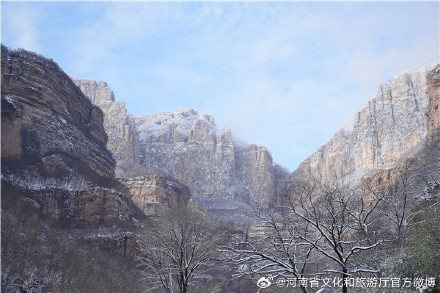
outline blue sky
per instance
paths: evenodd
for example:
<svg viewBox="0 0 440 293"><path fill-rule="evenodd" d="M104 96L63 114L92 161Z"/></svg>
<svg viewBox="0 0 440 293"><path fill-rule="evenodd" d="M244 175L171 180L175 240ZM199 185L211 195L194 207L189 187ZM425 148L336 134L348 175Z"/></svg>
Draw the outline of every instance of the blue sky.
<svg viewBox="0 0 440 293"><path fill-rule="evenodd" d="M236 136L247 142L264 145L270 149L275 161L288 167L291 171L320 145L329 140L334 132L352 122L355 115L375 93L378 86L402 71L419 65L439 63L439 2L187 2L1 2L2 30L2 43L13 48L19 47L34 51L54 60L68 73L78 77L106 81L114 91L118 101L124 101L130 113L137 115L174 110L180 108L194 108L200 113L213 113L219 127L228 126Z"/></svg>

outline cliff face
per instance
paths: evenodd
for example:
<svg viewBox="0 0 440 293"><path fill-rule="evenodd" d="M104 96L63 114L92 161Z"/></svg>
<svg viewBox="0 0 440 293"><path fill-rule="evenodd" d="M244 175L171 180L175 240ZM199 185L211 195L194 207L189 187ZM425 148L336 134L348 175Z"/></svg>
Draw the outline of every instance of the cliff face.
<svg viewBox="0 0 440 293"><path fill-rule="evenodd" d="M429 130L432 135L435 128L440 122L440 112L439 108L440 104L440 65L438 65L428 74L428 91L429 101L428 118Z"/></svg>
<svg viewBox="0 0 440 293"><path fill-rule="evenodd" d="M105 222L115 222L125 220L129 220L128 198L122 193L115 190L97 187L84 190L67 190L59 188L47 188L40 190L32 190L29 198L33 198L42 213L49 215L58 220L65 223L75 223L96 226Z"/></svg>
<svg viewBox="0 0 440 293"><path fill-rule="evenodd" d="M167 113L156 113L137 118L141 143L141 164L165 170L180 181L189 186L194 197L205 202L218 198L230 200L235 200L249 204L268 204L274 192L273 164L271 155L264 147L253 145L248 145L233 139L230 129L217 129L212 115L200 115L193 109L181 109L176 111Z"/></svg>
<svg viewBox="0 0 440 293"><path fill-rule="evenodd" d="M241 199L241 202L261 204L263 207L273 203L274 197L275 184L274 165L271 155L265 147L252 144L246 148L241 148L235 144L235 184L238 192L235 196Z"/></svg>
<svg viewBox="0 0 440 293"><path fill-rule="evenodd" d="M135 121L133 116L127 112L124 102L115 102L115 96L113 92L106 83L102 81L98 82L91 80L79 79L71 77L74 82L90 100L102 110L104 114L104 127L109 139L106 147L111 151L118 167L126 168L128 166L136 166L139 162L140 148L139 137Z"/></svg>
<svg viewBox="0 0 440 293"><path fill-rule="evenodd" d="M91 100L104 111L104 125L109 137L108 147L112 152L121 174L140 166L161 169L189 187L194 198L203 202L218 199L232 200L250 204L271 204L275 196L276 182L287 172L274 173L274 166L271 155L266 148L259 146L246 144L232 137L231 131L227 129L217 129L213 115L199 115L194 109L183 109L165 113L155 113L139 117L134 117L128 114L124 104L119 102L114 102L114 94L108 87L106 83L87 80L75 79L73 80ZM142 172L135 175L142 176Z"/></svg>
<svg viewBox="0 0 440 293"><path fill-rule="evenodd" d="M118 180L128 188L133 203L147 216L156 215L160 215L165 211L170 208L187 205L191 195L191 193L188 187L182 184L164 172L149 168L142 168L142 170L134 170L130 176L122 178ZM133 174L143 174L139 176Z"/></svg>
<svg viewBox="0 0 440 293"><path fill-rule="evenodd" d="M92 102L101 108L104 114L104 127L109 137L107 147L112 152L117 164L117 176L122 178L118 181L126 186L132 201L145 215L157 215L162 213L167 209L181 204L186 205L190 197L190 193L187 187L175 180L169 175L158 170L140 167L140 160L141 146L137 124L133 116L127 112L124 102L115 102L115 96L113 92L106 83L102 81L98 82L91 80L79 79L72 77L73 81Z"/></svg>
<svg viewBox="0 0 440 293"><path fill-rule="evenodd" d="M98 249L106 252L111 255L120 257L131 261L135 261L136 257L139 253L139 235L131 232L124 232L120 233L116 232L117 233L103 233L88 235L85 236L84 239L87 244L95 250Z"/></svg>
<svg viewBox="0 0 440 293"><path fill-rule="evenodd" d="M63 221L96 224L106 221L125 220L129 218L127 199L124 195L112 189L117 183L114 179L115 162L106 147L107 137L103 125L103 112L89 101L64 72L54 62L32 53L23 50L11 51L2 46L2 86L1 90L2 120L1 152L2 156L2 186L8 186L10 192L2 193L2 199L10 194L18 194L10 189L20 189L35 202L43 212Z"/></svg>
<svg viewBox="0 0 440 293"><path fill-rule="evenodd" d="M431 73L431 68L423 67L414 71L402 73L392 80L380 86L374 98L370 100L364 109L356 114L355 121L351 130L339 130L329 142L320 147L317 151L304 161L292 175L293 180L311 176L329 184L334 183L336 179L356 180L381 170L393 168L406 158L416 153L427 139L430 128L438 122L438 113L436 107L438 99L432 99L433 93L438 93L438 83L436 87L435 71L438 77L438 68Z"/></svg>
<svg viewBox="0 0 440 293"><path fill-rule="evenodd" d="M99 177L110 178L114 177L114 170L115 162L112 158L111 154L106 148L107 136L103 127L103 114L101 110L90 102L75 86L66 74L53 62L26 51L10 51L2 46L2 87L1 91L2 113L2 159L6 164L3 171L17 167L17 164L8 164L10 159L20 161L24 164L28 162L36 163L48 176L59 176L75 174L76 177L91 177L97 180ZM3 172L3 176L8 176L8 173ZM61 171L68 170L69 174Z"/></svg>

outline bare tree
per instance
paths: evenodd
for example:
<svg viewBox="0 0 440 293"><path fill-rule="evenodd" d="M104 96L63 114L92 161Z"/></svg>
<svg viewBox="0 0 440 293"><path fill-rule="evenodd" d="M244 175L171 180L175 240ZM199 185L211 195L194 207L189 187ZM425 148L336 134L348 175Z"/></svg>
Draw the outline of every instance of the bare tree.
<svg viewBox="0 0 440 293"><path fill-rule="evenodd" d="M386 223L393 235L397 248L400 247L407 231L411 226L421 224L429 221L433 223L438 222L439 216L434 214L430 219L423 218L423 220L420 220L420 215L426 213L431 214L438 204L438 191L434 190L439 187L438 179L431 174L430 178L420 176L416 177L412 174L420 174L419 170L413 170L417 166L413 161L408 161L389 175L388 183L382 183L381 190L377 192L383 194L383 202L380 207L380 212L385 219Z"/></svg>
<svg viewBox="0 0 440 293"><path fill-rule="evenodd" d="M379 232L380 220L382 216L377 210L385 195L369 192L364 189L356 189L345 187L329 188L315 181L305 183L296 183L290 194L288 210L283 212L283 216L270 212L258 213L259 226L262 231L259 236L245 235L241 237L234 236L235 242L224 249L230 252L229 260L236 265L237 271L236 276L255 273L288 276L295 278L305 278L321 276L329 274L339 274L341 278L341 288L344 293L348 290L346 279L354 274L367 273L377 273L377 264L368 259L365 255L375 250L386 241ZM304 293L312 290L304 286L299 287ZM319 261L320 267L312 266Z"/></svg>
<svg viewBox="0 0 440 293"><path fill-rule="evenodd" d="M326 272L333 272L341 275L342 292L348 292L346 279L356 273L378 273L375 265L367 262L362 256L365 252L374 250L385 242L378 230L377 224L382 216L378 211L378 205L384 200L384 195L379 195L373 192L368 192L359 188L339 187L329 188L315 181L305 184L298 184L291 198L290 205L292 212L307 226L308 234L301 233L297 234L298 238L309 244L337 267L325 269Z"/></svg>
<svg viewBox="0 0 440 293"><path fill-rule="evenodd" d="M205 272L213 266L213 257L216 250L216 242L219 241L221 234L210 228L202 213L196 210L182 207L170 211L164 216L154 220L153 226L147 229L143 238L143 242L141 246L140 253L137 257L141 267L144 269L145 277L151 281L152 286L145 291L163 288L167 292L178 292L187 293L190 285Z"/></svg>
<svg viewBox="0 0 440 293"><path fill-rule="evenodd" d="M299 278L310 276L310 271L307 269L314 247L308 243L301 240L297 237L298 229L302 229L296 223L287 217L282 217L277 213L269 211L258 211L255 216L258 223L254 228L260 232L247 230L244 234L236 234L231 237L232 241L226 246L222 250L228 254L228 260L235 268L236 272L232 278L238 278L247 275L258 274L271 275L272 277L283 276ZM306 286L299 285L300 289L305 293L309 292Z"/></svg>

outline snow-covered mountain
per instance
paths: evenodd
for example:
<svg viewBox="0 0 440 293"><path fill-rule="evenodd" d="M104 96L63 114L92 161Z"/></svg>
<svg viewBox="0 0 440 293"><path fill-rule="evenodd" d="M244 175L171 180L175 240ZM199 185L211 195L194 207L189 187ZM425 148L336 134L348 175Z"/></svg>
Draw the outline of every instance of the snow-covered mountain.
<svg viewBox="0 0 440 293"><path fill-rule="evenodd" d="M220 129L216 126L214 116L205 114L200 116L195 109L181 109L171 112L154 113L139 117L128 114L122 102L114 102L114 94L104 82L89 80L72 79L90 99L104 111L104 125L109 136L108 148L113 154L118 166L118 175L140 166L156 168L163 170L190 187L193 200L201 203L207 208L235 209L241 206L237 203L244 203L251 206L258 205L268 206L274 203L276 197L275 188L278 180L288 175L284 168L279 168L278 172L274 171L275 164L270 153L265 147L252 144L248 144L233 136L230 129L226 128ZM219 201L225 200L219 206Z"/></svg>
<svg viewBox="0 0 440 293"><path fill-rule="evenodd" d="M380 86L376 94L361 111L356 114L352 127L348 130L340 129L331 140L320 147L310 156L293 172L292 177L298 179L309 177L314 177L330 185L336 180L342 179L348 182L357 180L383 170L391 169L398 166L402 161L417 153L426 142L439 120L438 103L439 66L423 66L413 70L404 72L398 75L392 80Z"/></svg>

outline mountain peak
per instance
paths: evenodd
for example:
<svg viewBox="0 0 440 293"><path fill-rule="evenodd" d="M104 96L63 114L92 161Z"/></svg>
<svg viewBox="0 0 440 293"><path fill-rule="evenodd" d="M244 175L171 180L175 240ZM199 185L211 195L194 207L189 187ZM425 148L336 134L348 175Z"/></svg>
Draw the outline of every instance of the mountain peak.
<svg viewBox="0 0 440 293"><path fill-rule="evenodd" d="M343 129L336 132L330 141L326 143L302 163L294 173L294 177L312 176L329 183L335 178L343 178L349 176L353 178L359 178L376 170L394 167L397 162L409 154L415 149L422 145L427 138L429 132L428 121L432 104L432 94L428 93L429 84L433 82L429 80L434 66L419 66L412 70L407 70L399 74L395 78L380 86L376 94L366 105L363 109L356 114L354 122L348 131Z"/></svg>

